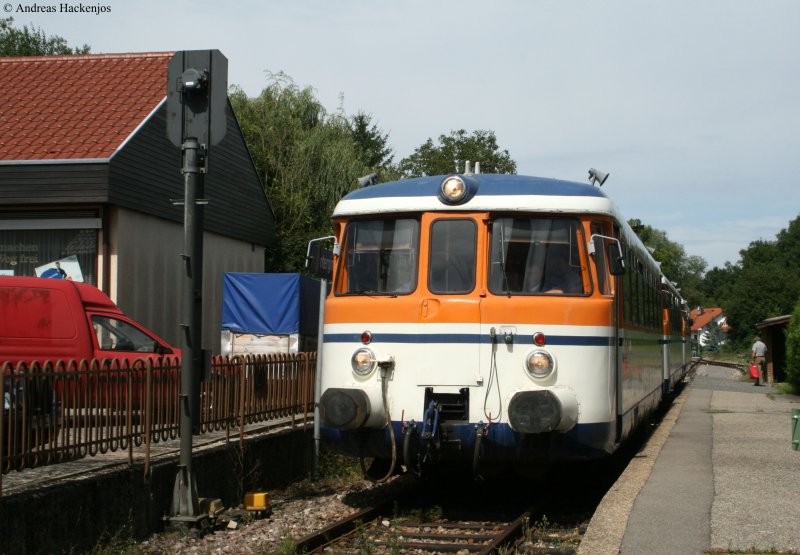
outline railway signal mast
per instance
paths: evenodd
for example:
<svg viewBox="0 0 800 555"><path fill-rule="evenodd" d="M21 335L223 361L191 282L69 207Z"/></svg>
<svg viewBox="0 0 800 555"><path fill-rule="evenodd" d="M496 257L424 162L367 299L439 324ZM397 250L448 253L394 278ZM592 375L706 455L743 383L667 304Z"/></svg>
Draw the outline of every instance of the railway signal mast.
<svg viewBox="0 0 800 555"><path fill-rule="evenodd" d="M185 181L184 200L173 202L184 206L184 251L181 256L184 262L185 272L181 293L182 363L180 402L180 462L175 482L169 521L175 525L202 524L208 517L208 511L202 514L192 467L192 434L199 429L199 382L203 372L204 357L201 344L202 319L203 207L208 202L204 197L204 176L208 169L209 147L220 142L226 133L227 85L227 60L218 50L178 51L168 64L167 97L167 134L170 140L182 150L182 171Z"/></svg>

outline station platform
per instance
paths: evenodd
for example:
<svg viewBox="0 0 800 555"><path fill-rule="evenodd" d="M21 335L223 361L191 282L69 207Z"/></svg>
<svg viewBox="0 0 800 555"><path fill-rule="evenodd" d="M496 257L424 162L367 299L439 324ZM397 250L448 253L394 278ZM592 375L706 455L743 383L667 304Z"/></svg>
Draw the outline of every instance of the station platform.
<svg viewBox="0 0 800 555"><path fill-rule="evenodd" d="M800 396L778 394L772 386L754 386L751 381L742 381L739 370L702 363L695 368L694 377L677 398L661 424L602 501L591 521L578 551L581 555L698 554L755 553L800 554L800 452L792 450L792 408L800 408Z"/></svg>

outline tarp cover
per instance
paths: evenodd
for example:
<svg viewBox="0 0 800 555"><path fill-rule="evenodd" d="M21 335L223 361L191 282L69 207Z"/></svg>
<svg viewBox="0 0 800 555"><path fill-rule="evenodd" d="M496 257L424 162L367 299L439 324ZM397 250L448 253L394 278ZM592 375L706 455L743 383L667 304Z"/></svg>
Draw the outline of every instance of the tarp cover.
<svg viewBox="0 0 800 555"><path fill-rule="evenodd" d="M260 273L229 273L223 275L222 318L221 327L237 333L262 334L288 334L299 333L315 335L318 324L319 286L315 280L295 273L278 274Z"/></svg>

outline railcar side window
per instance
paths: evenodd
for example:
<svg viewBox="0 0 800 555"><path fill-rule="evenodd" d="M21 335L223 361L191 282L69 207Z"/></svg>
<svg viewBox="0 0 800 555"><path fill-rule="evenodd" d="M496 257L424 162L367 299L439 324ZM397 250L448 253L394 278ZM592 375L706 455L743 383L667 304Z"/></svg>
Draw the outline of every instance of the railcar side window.
<svg viewBox="0 0 800 555"><path fill-rule="evenodd" d="M577 220L521 217L496 218L492 224L489 279L489 290L496 295L525 295L530 294L583 295L587 288L583 280L582 261L579 246L582 241L581 229Z"/></svg>
<svg viewBox="0 0 800 555"><path fill-rule="evenodd" d="M441 294L465 294L473 290L475 286L476 264L476 252L477 226L474 220L469 219L444 219L433 222L431 230L428 287L432 293Z"/></svg>
<svg viewBox="0 0 800 555"><path fill-rule="evenodd" d="M350 222L345 229L336 280L336 294L367 295L385 294L392 295L411 293L416 287L418 251L419 223L416 219L387 219L385 220L363 220Z"/></svg>

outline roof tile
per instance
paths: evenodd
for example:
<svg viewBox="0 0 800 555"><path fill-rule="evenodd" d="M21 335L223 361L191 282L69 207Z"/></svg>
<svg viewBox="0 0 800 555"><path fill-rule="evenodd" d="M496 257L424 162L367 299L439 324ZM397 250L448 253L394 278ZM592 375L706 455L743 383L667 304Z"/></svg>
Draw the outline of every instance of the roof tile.
<svg viewBox="0 0 800 555"><path fill-rule="evenodd" d="M166 71L172 52L0 58L0 160L72 159L109 158L136 128L166 96Z"/></svg>
<svg viewBox="0 0 800 555"><path fill-rule="evenodd" d="M719 307L709 307L711 308L692 309L690 313L690 318L693 320L692 331L696 331L701 329L718 317L723 315L723 309Z"/></svg>

